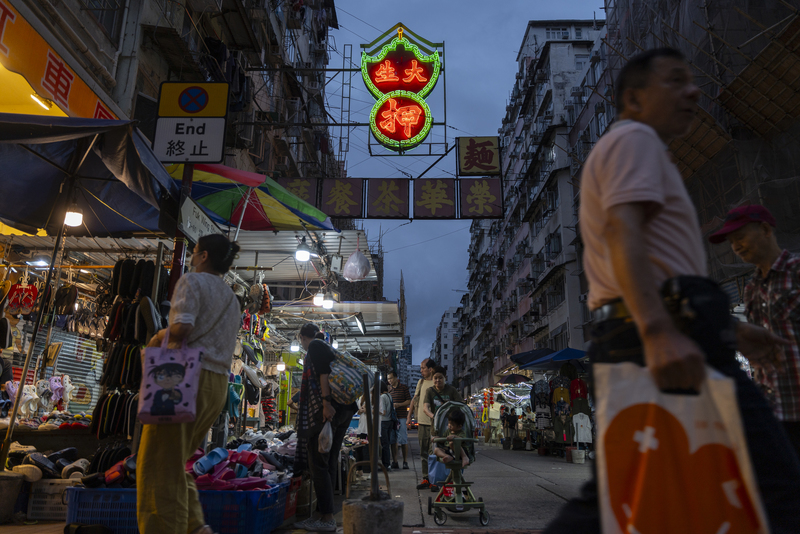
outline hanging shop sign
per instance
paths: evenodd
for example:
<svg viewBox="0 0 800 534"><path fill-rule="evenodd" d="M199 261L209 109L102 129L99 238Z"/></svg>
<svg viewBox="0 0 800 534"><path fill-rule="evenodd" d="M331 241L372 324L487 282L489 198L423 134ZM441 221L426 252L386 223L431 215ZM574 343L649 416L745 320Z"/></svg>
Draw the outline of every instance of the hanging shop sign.
<svg viewBox="0 0 800 534"><path fill-rule="evenodd" d="M216 234L223 234L222 230L217 225L205 212L201 206L194 200L189 197L184 197L181 204L178 227L185 236L195 243L197 243L199 238L205 235Z"/></svg>
<svg viewBox="0 0 800 534"><path fill-rule="evenodd" d="M431 111L424 98L435 88L441 69L441 62L437 50L427 55L403 36L404 29L398 26L397 35L373 57L362 51L361 67L362 75L367 88L377 101L371 110L369 123L372 134L379 143L390 150L404 152L417 146L423 142L429 133L433 122Z"/></svg>
<svg viewBox="0 0 800 534"><path fill-rule="evenodd" d="M276 182L288 191L306 202L314 206L319 208L317 201L317 188L318 180L315 178L309 178L302 177L298 178L277 178Z"/></svg>
<svg viewBox="0 0 800 534"><path fill-rule="evenodd" d="M499 141L499 137L494 136L490 137L457 137L458 169L458 174L462 176L481 176L500 175L501 171Z"/></svg>
<svg viewBox="0 0 800 534"><path fill-rule="evenodd" d="M159 113L153 145L153 151L162 163L220 163L224 156L225 135L228 104L229 83L190 83L164 82L161 86L159 100Z"/></svg>
<svg viewBox="0 0 800 534"><path fill-rule="evenodd" d="M94 90L82 78L78 70L73 69L65 59L66 53L53 36L49 41L35 29L20 12L7 1L0 0L0 62L9 71L22 75L34 91L31 95L23 95L27 102L31 102L31 98L45 109L56 105L68 115L75 117L117 120L118 115L111 111Z"/></svg>
<svg viewBox="0 0 800 534"><path fill-rule="evenodd" d="M379 219L471 219L502 218L502 187L500 177L458 178L427 178L421 179L385 178L331 179L322 180L320 209L332 217Z"/></svg>

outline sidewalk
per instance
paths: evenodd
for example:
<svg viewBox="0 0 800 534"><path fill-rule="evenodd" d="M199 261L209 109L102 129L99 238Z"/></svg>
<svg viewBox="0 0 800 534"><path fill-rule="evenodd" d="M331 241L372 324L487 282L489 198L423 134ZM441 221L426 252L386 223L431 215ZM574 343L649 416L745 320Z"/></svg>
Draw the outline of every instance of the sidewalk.
<svg viewBox="0 0 800 534"><path fill-rule="evenodd" d="M436 495L428 490L417 490L416 486L422 478L418 441L416 431L409 434L411 457L408 461L410 470L392 470L389 475L392 498L404 501L403 534L433 534L446 533L462 534L509 533L536 533L545 527L557 514L561 506L569 499L578 495L582 484L590 478L593 466L589 459L584 465L567 463L563 458L537 456L536 451L505 451L498 447L479 443L477 447L477 461L465 471L466 480L473 482L474 495L483 498L490 516L490 523L485 527L480 527L477 510L461 514L448 513L446 525L438 528L427 513L428 498ZM367 479L351 487L351 499L361 498L367 494L369 480ZM336 506L339 511L345 496L336 495ZM379 477L381 489L386 490L382 472ZM341 510L335 517L341 525ZM305 532L291 529L285 532Z"/></svg>

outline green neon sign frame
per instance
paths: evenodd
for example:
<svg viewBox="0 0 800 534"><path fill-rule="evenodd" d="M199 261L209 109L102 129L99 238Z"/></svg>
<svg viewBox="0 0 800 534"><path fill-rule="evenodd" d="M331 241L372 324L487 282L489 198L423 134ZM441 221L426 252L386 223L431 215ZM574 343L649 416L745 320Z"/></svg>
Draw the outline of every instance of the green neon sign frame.
<svg viewBox="0 0 800 534"><path fill-rule="evenodd" d="M433 72L427 84L416 94L422 97L427 96L433 89L437 83L441 68L441 63L438 52L436 51L429 55L423 54L417 46L411 43L406 39L401 39L394 37L391 42L383 47L377 56L369 56L366 52L362 52L361 69L362 74L365 84L372 95L377 99L381 98L386 94L375 86L370 77L367 70L369 65L382 62L389 53L395 51L402 42L404 49L412 52L418 61L426 63L433 63Z"/></svg>
<svg viewBox="0 0 800 534"><path fill-rule="evenodd" d="M419 94L402 90L385 93L376 103L373 107L370 114L370 128L377 141L386 148L396 151L403 152L414 148L423 142L429 133L432 126L433 118L429 107L425 101ZM399 97L408 98L421 106L425 114L425 123L419 133L408 140L398 141L390 138L381 132L378 127L377 115L378 111L389 99Z"/></svg>

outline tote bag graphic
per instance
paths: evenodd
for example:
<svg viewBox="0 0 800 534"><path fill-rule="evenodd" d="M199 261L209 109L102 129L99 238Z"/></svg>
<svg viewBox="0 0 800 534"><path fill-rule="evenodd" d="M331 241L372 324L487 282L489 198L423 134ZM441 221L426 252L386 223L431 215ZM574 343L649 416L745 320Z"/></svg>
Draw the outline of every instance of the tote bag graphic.
<svg viewBox="0 0 800 534"><path fill-rule="evenodd" d="M363 393L363 374L368 374L370 387L372 387L373 378L372 373L364 363L348 353L334 350L335 356L335 360L330 364L331 370L329 377L329 383L333 400L341 404L350 404L356 401Z"/></svg>
<svg viewBox="0 0 800 534"><path fill-rule="evenodd" d="M643 533L650 534L686 533L768 534L769 529L750 461L736 399L734 381L710 368L699 395L672 395L659 392L647 369L630 363L616 364L594 364L593 371L598 402L596 413L598 432L598 476L602 529L603 534Z"/></svg>
<svg viewBox="0 0 800 534"><path fill-rule="evenodd" d="M138 418L146 424L182 423L195 421L197 392L199 384L202 349L197 348L193 349L188 348L185 341L180 349L167 349L169 330L167 328L161 347L147 347L142 350L143 371L138 408Z"/></svg>

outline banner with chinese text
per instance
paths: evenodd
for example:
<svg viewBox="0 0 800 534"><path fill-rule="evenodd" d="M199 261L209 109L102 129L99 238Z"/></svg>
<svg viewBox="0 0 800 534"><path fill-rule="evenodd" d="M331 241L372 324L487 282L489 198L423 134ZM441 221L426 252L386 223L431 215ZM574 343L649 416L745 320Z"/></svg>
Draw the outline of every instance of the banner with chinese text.
<svg viewBox="0 0 800 534"><path fill-rule="evenodd" d="M363 218L363 201L364 179L334 179L332 180L323 180L322 195L321 205L317 206L330 217Z"/></svg>
<svg viewBox="0 0 800 534"><path fill-rule="evenodd" d="M453 219L456 215L456 188L454 179L419 179L413 181L414 189L414 219Z"/></svg>
<svg viewBox="0 0 800 534"><path fill-rule="evenodd" d="M498 178L491 179L487 178L460 179L460 214L462 219L479 218L499 218L503 216L502 201L502 189L501 180Z"/></svg>
<svg viewBox="0 0 800 534"><path fill-rule="evenodd" d="M302 177L300 178L278 178L276 181L288 191L308 203L318 208L317 199L317 186L318 180L315 178L308 178Z"/></svg>
<svg viewBox="0 0 800 534"><path fill-rule="evenodd" d="M409 192L408 179L401 179L387 178L385 179L371 179L368 184L367 203L367 214L368 218L403 219L409 218Z"/></svg>
<svg viewBox="0 0 800 534"><path fill-rule="evenodd" d="M22 75L38 95L52 101L66 113L74 117L105 119L117 119L116 115L105 105L95 93L18 11L7 2L0 0L0 61L6 69Z"/></svg>
<svg viewBox="0 0 800 534"><path fill-rule="evenodd" d="M501 174L499 140L498 136L491 137L457 137L458 164L458 174L464 176L488 176Z"/></svg>

